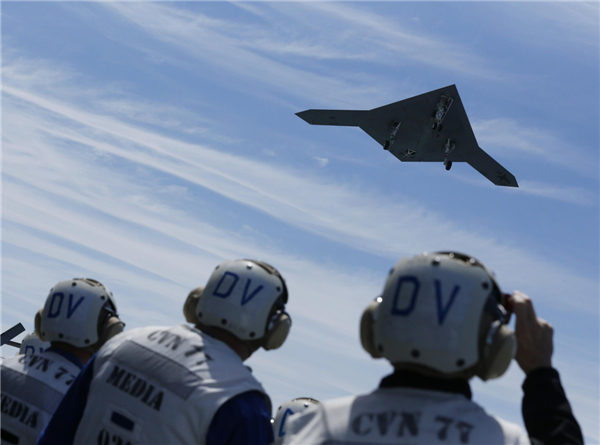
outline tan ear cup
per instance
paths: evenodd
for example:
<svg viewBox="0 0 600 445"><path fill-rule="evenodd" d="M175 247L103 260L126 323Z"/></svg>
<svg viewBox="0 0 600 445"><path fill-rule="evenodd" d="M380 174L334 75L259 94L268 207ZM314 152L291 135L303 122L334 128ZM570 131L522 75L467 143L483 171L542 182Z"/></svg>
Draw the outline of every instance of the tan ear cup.
<svg viewBox="0 0 600 445"><path fill-rule="evenodd" d="M292 321L289 315L284 312L278 312L273 316L272 321L268 324L270 325L263 339L262 347L266 350L272 350L281 347L285 341L291 329Z"/></svg>
<svg viewBox="0 0 600 445"><path fill-rule="evenodd" d="M514 332L507 326L497 321L491 325L483 352L483 356L477 366L477 370L476 375L483 380L495 379L503 375L509 367L516 353L516 338Z"/></svg>
<svg viewBox="0 0 600 445"><path fill-rule="evenodd" d="M204 287L197 287L190 292L184 304L183 311L186 321L190 323L196 324L200 323L200 321L196 310L199 302L204 290Z"/></svg>
<svg viewBox="0 0 600 445"><path fill-rule="evenodd" d="M374 358L381 358L382 356L375 345L374 334L374 329L375 313L380 302L374 301L364 310L360 324L360 337L363 348Z"/></svg>
<svg viewBox="0 0 600 445"><path fill-rule="evenodd" d="M124 324L119 318L115 316L108 317L108 319L97 342L86 348L93 353L97 352L108 340L124 331Z"/></svg>
<svg viewBox="0 0 600 445"><path fill-rule="evenodd" d="M35 316L34 325L34 329L36 334L42 341L46 341L42 333L43 329L42 328L42 317L43 309L39 309Z"/></svg>

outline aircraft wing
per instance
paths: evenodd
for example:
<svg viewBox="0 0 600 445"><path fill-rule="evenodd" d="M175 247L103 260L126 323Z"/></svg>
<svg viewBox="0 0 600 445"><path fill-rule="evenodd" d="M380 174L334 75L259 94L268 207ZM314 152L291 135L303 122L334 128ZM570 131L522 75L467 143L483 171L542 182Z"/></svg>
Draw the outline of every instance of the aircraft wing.
<svg viewBox="0 0 600 445"><path fill-rule="evenodd" d="M7 344L18 347L18 343L10 341L25 330L25 329L21 323L17 324L1 334L0 339L0 346Z"/></svg>
<svg viewBox="0 0 600 445"><path fill-rule="evenodd" d="M501 186L518 187L517 181L514 175L507 170L483 150L480 147L478 151L466 161L480 173L496 185Z"/></svg>
<svg viewBox="0 0 600 445"><path fill-rule="evenodd" d="M319 125L358 126L394 156L404 162L449 162L467 162L496 185L512 186L518 187L515 177L492 158L479 147L455 84L371 110L308 110L296 114L311 125ZM444 112L436 115L436 111L443 102ZM453 148L448 153L448 144Z"/></svg>
<svg viewBox="0 0 600 445"><path fill-rule="evenodd" d="M324 125L347 126L359 126L366 115L368 111L340 110L308 110L301 112L295 114L311 125Z"/></svg>

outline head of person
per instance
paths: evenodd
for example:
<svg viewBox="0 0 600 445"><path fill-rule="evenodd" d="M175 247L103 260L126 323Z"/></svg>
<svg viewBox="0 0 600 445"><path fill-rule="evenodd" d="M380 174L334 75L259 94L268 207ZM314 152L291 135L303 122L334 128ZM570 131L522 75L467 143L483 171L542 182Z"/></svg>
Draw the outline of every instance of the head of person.
<svg viewBox="0 0 600 445"><path fill-rule="evenodd" d="M278 409L275 418L272 420L274 436L276 440L286 435L286 424L289 416L300 413L313 406L320 405L319 401L315 399L306 397L302 397L289 400L283 403Z"/></svg>
<svg viewBox="0 0 600 445"><path fill-rule="evenodd" d="M87 278L78 278L70 280L59 282L50 291L43 308L38 311L35 318L35 333L43 341L50 342L53 347L57 347L73 353L85 362L108 340L123 331L124 324L118 317L116 305L112 292L101 283L95 280Z"/></svg>
<svg viewBox="0 0 600 445"><path fill-rule="evenodd" d="M390 271L381 295L366 308L361 319L360 334L363 347L373 358L385 358L398 370L409 370L436 377L469 379L476 375L484 380L500 377L508 368L516 351L516 341L513 331L506 326L507 320L503 296L492 272L477 260L467 255L453 252L440 252L401 259Z"/></svg>
<svg viewBox="0 0 600 445"><path fill-rule="evenodd" d="M41 353L50 346L50 342L43 341L37 336L35 332L26 335L21 342L19 350L18 355L24 354L28 354Z"/></svg>
<svg viewBox="0 0 600 445"><path fill-rule="evenodd" d="M225 262L216 267L205 286L191 291L184 305L184 314L188 322L194 323L197 327L232 346L244 360L260 347L270 350L279 348L287 338L292 322L285 309L288 298L286 283L280 273L273 267L266 263L256 260L234 260Z"/></svg>

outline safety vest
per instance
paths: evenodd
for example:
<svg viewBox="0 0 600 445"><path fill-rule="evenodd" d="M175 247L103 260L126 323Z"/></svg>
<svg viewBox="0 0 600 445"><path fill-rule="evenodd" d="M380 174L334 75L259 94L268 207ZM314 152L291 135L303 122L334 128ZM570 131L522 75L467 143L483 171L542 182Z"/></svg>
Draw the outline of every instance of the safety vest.
<svg viewBox="0 0 600 445"><path fill-rule="evenodd" d="M239 356L226 344L187 325L178 325L171 327L146 327L125 332L109 341L96 355L93 365L93 378L89 390L86 407L75 436L75 444L121 445L205 443L207 432L214 415L223 404L236 395L250 391L258 391L266 395L262 386L245 366Z"/></svg>
<svg viewBox="0 0 600 445"><path fill-rule="evenodd" d="M440 445L469 444L482 445L509 444L513 445L530 444L529 438L521 427L490 415L479 405L460 394L410 388L383 388L366 395L330 400L319 406L309 408L304 413L290 417L284 444L309 444L313 445L326 443L345 444L383 444Z"/></svg>
<svg viewBox="0 0 600 445"><path fill-rule="evenodd" d="M80 372L80 367L53 350L47 350L42 353L23 354L7 358L1 363L1 423L2 445L14 444L23 445L34 445L39 435L50 419L54 411L71 384Z"/></svg>

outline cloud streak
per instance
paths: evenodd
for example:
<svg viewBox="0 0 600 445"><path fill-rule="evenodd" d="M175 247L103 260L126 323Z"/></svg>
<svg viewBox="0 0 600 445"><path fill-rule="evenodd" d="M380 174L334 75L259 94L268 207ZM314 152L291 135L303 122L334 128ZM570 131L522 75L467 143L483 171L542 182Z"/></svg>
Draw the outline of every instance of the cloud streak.
<svg viewBox="0 0 600 445"><path fill-rule="evenodd" d="M249 80L260 85L262 90L276 90L281 93L302 98L311 97L315 101L333 106L350 108L370 103L375 106L393 94L398 94L396 85L388 85L389 91L380 77L360 70L355 74L324 62L338 60L367 62L379 65L400 67L409 64L425 64L437 68L466 75L498 80L502 78L484 59L474 54L470 50L441 37L420 35L387 18L368 11L367 9L341 3L310 2L302 4L280 4L243 7L245 11L252 11L270 26L257 25L242 19L226 21L212 17L208 14L171 5L123 3L104 3L105 8L130 22L153 38L206 64L244 79L244 86ZM284 22L295 26L281 27ZM138 48L144 48L144 44L136 44ZM299 58L310 63L299 63ZM169 58L178 57L170 52Z"/></svg>
<svg viewBox="0 0 600 445"><path fill-rule="evenodd" d="M556 165L584 175L589 178L598 178L597 159L595 160L580 149L554 135L552 130L528 127L520 124L513 119L505 118L498 118L486 120L473 120L473 129L481 147L485 149L490 148L499 152L529 157L538 161L542 161Z"/></svg>
<svg viewBox="0 0 600 445"><path fill-rule="evenodd" d="M117 157L131 163L163 173L190 184L208 189L226 198L266 213L280 221L337 242L392 260L403 254L446 246L453 249L466 250L486 259L504 276L510 276L518 286L530 286L533 277L542 277L551 290L535 289L548 296L548 304L561 304L562 296L575 284L587 297L572 305L572 310L586 310L598 284L506 242L500 244L492 238L462 228L420 205L400 200L392 201L349 184L335 183L288 168L221 152L202 146L187 143L138 128L105 116L95 115L59 101L11 87L10 80L4 86L5 97L13 97L51 113L62 120L66 119L72 123L59 128L55 122L29 115L28 120L36 122L36 131L91 149L102 156ZM398 227L411 227L411 232L398 232ZM75 131L71 124L79 126Z"/></svg>
<svg viewBox="0 0 600 445"><path fill-rule="evenodd" d="M120 84L90 89L90 84L103 84L41 61L14 58L3 67L3 192L4 320L31 317L54 282L67 277L89 275L106 282L117 294L119 308L130 327L180 322L182 302L187 290L205 281L219 260L240 257L260 257L276 265L285 276L292 293L289 308L295 323L290 342L280 352L256 354L251 365L265 378L276 402L297 396L306 387L322 398L369 390L390 366L369 360L358 345L357 326L362 308L382 289L386 269L401 255L436 249L455 249L475 254L495 269L503 285L525 289L534 295L541 312L557 316L559 324L577 318L582 343L588 347L597 318L598 282L595 275L520 244L517 235L477 226L477 220L450 218L446 212L408 198L400 191L332 174L339 166L333 161L324 169L316 167L315 156L336 160L334 154L305 153L306 166L249 139L268 140L269 132L245 134L246 142L232 136L205 112L194 113L147 98L139 101ZM385 68L414 63L458 73L482 66L474 75L488 80L498 74L464 48L413 32L358 5L303 4L295 22L300 30L277 28L276 21L294 14L290 5L242 5L264 17L264 23L219 19L181 6L104 4L98 9L114 12L112 27L135 24L149 40L132 38L131 45L156 56L155 61L179 64L197 74L199 64L225 84L233 79L238 92L250 89L262 97L265 91L340 107L379 101L389 93L376 86L385 76L330 69L326 61L353 63L375 57ZM556 139L540 139L516 122L501 120L480 128L492 148L502 148L507 134L518 133L522 146L512 142L514 156L531 156L554 164L561 148ZM543 183L523 180L533 204L539 195L566 202L574 188L561 190ZM565 368L568 384L579 378L575 401L593 412L589 399L580 396L598 384L575 368ZM514 391L518 384L514 374L504 385L485 387L489 397L499 403L508 388ZM308 35L307 28L332 24L331 33L297 39L293 32ZM574 352L564 349L557 355L560 360L589 365ZM289 137L287 148L300 153L304 143ZM364 35L367 46L352 48L357 32ZM585 425L591 432L598 422L589 416ZM585 193L578 204L589 205L593 196ZM559 339L576 340L558 330ZM518 413L511 398L506 408ZM244 144L254 143L252 152L243 149ZM115 41L128 41L115 32ZM556 147L548 153L539 147Z"/></svg>

